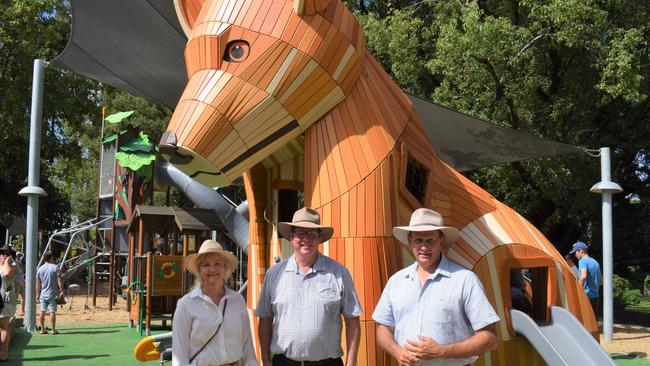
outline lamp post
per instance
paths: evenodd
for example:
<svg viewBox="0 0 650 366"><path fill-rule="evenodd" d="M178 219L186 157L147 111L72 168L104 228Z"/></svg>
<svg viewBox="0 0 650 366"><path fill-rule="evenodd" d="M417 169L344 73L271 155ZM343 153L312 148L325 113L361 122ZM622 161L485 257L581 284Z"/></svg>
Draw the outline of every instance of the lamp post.
<svg viewBox="0 0 650 366"><path fill-rule="evenodd" d="M600 148L601 166L601 181L593 186L590 191L594 193L598 193L602 194L602 230L603 252L603 276L604 280L603 299L603 330L605 341L610 343L613 339L613 262L612 217L612 194L622 192L622 188L616 183L611 181L611 166L610 149L607 147Z"/></svg>
<svg viewBox="0 0 650 366"><path fill-rule="evenodd" d="M32 332L36 331L35 302L35 284L38 243L38 219L39 197L48 195L39 185L42 106L42 102L45 61L41 59L34 59L33 76L30 133L29 156L28 185L19 191L19 195L28 197L26 221L26 236L24 245L26 264L25 309L24 326L27 331Z"/></svg>

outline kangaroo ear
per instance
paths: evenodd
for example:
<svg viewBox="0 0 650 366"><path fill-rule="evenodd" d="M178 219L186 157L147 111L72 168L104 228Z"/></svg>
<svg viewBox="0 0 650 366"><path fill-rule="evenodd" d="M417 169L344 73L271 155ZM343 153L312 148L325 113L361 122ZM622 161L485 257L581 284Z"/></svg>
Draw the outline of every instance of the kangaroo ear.
<svg viewBox="0 0 650 366"><path fill-rule="evenodd" d="M189 35L204 4L208 0L174 0L174 5L176 10L177 16L185 34L189 37Z"/></svg>
<svg viewBox="0 0 650 366"><path fill-rule="evenodd" d="M294 9L297 14L301 16L304 15L312 15L327 8L332 0L294 0Z"/></svg>

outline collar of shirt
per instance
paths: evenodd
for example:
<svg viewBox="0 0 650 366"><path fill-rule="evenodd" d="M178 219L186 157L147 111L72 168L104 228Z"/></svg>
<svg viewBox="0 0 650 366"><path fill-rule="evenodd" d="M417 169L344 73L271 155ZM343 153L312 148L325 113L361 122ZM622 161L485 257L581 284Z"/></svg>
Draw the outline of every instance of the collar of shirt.
<svg viewBox="0 0 650 366"><path fill-rule="evenodd" d="M325 270L326 268L324 261L322 258L323 256L318 252L317 258L310 270L307 274ZM285 268L285 272L290 272L292 271L298 274L300 274L298 266L296 260L294 253L288 260Z"/></svg>
<svg viewBox="0 0 650 366"><path fill-rule="evenodd" d="M210 303L213 303L212 299L208 296L204 294L201 287L197 286L188 293L188 296L194 298L199 298ZM221 300L221 303L216 305L220 305L226 299L233 297L233 296L238 293L227 287L226 286L224 295Z"/></svg>
<svg viewBox="0 0 650 366"><path fill-rule="evenodd" d="M449 263L445 255L441 253L441 258L435 271L428 277L426 281L435 279L439 275L447 277L451 277L451 273L449 269ZM418 265L417 261L410 266L409 266L404 277L413 280L418 280L418 276L417 271Z"/></svg>

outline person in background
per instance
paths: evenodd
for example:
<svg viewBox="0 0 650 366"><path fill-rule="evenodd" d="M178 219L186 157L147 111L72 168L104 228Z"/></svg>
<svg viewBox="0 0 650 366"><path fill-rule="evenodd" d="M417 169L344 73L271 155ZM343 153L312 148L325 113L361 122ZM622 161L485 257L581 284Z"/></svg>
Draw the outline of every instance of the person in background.
<svg viewBox="0 0 650 366"><path fill-rule="evenodd" d="M44 253L43 258L44 263L38 268L36 278L36 286L37 302L40 302L41 310L39 321L40 325L40 334L47 334L47 330L45 326L45 312L50 314L53 335L60 334L56 328L56 316L57 302L63 295L64 286L62 274L59 266L53 263L53 253L49 251Z"/></svg>
<svg viewBox="0 0 650 366"><path fill-rule="evenodd" d="M597 261L589 256L588 247L584 242L579 241L574 244L570 253L568 254L573 254L579 260L578 265L579 275L578 279L579 283L584 289L588 297L595 316L598 316L600 305L600 286L602 283L602 275L600 267Z"/></svg>
<svg viewBox="0 0 650 366"><path fill-rule="evenodd" d="M13 262L11 249L7 246L0 248L0 274L2 282L0 289L1 295L3 299L4 306L0 312L0 340L2 344L0 348L0 361L7 361L9 353L9 346L12 330L11 322L16 312L15 275L16 277L15 266Z"/></svg>
<svg viewBox="0 0 650 366"><path fill-rule="evenodd" d="M278 224L278 232L292 243L294 254L267 270L256 311L259 321L258 329L262 364L266 366L318 365L323 366L343 366L341 341L343 320L346 326L346 345L347 351L346 366L356 366L360 337L360 324L359 317L362 311L350 273L344 266L319 252L318 245L330 239L333 234L333 227L321 226L319 212L305 207L295 212L291 222L282 222Z"/></svg>
<svg viewBox="0 0 650 366"><path fill-rule="evenodd" d="M393 236L404 244L408 245L415 258L415 263L399 271L390 277L372 316L377 323L376 335L378 344L398 361L398 365L439 366L460 366L470 364L476 360L478 355L497 348L498 344L495 324L500 320L487 298L480 280L473 272L455 263L448 261L442 250L452 244L460 234L456 228L444 226L442 216L433 210L422 208L413 211L409 226L398 226L393 229Z"/></svg>
<svg viewBox="0 0 650 366"><path fill-rule="evenodd" d="M565 256L565 260L568 266L570 267L571 271L578 280L579 276L579 272L573 257L570 253Z"/></svg>
<svg viewBox="0 0 650 366"><path fill-rule="evenodd" d="M226 281L237 266L237 259L233 254L227 251L216 240L205 240L197 253L187 256L185 267L194 275L195 280L193 289L179 300L174 314L172 326L172 366L197 365L211 365L254 366L258 365L252 340L250 324L245 301L242 295L226 287Z"/></svg>
<svg viewBox="0 0 650 366"><path fill-rule="evenodd" d="M155 233L151 235L149 250L156 255L162 255L163 253L163 246L161 245L162 239L160 235L161 234Z"/></svg>
<svg viewBox="0 0 650 366"><path fill-rule="evenodd" d="M17 316L20 317L24 316L25 308L25 279L22 260L24 256L22 252L18 252L12 251L12 257L14 261L15 272L15 288L16 294L21 296L20 311L17 312Z"/></svg>

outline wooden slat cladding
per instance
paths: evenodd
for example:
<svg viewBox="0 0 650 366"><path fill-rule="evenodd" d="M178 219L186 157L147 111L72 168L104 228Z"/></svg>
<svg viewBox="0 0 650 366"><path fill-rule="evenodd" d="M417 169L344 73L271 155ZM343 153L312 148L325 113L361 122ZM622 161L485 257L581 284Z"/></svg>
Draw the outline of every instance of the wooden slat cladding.
<svg viewBox="0 0 650 366"><path fill-rule="evenodd" d="M268 230L264 215L264 211L271 199L270 193L270 179L267 169L262 165L258 165L247 171L243 176L249 210L249 220L250 224L249 231L248 270L248 279L247 298L250 304L256 304L268 265L268 259L267 257L269 238L267 234Z"/></svg>
<svg viewBox="0 0 650 366"><path fill-rule="evenodd" d="M305 171L309 176L308 180L306 176L305 196L310 197L312 206L319 207L329 202L335 197L344 193L364 179L384 161L395 148L398 139L408 121L413 108L400 105L390 90L399 89L393 82L379 77L380 70L373 66L361 77L346 99L330 111L315 125L305 133L305 146L312 146L305 149Z"/></svg>
<svg viewBox="0 0 650 366"><path fill-rule="evenodd" d="M510 269L507 265L508 261L517 260L533 260L526 265L535 267L534 263L539 258L549 258L545 252L539 249L531 247L526 244L512 243L493 250L481 258L474 268L474 272L478 275L484 285L489 301L494 304L501 319L497 327L498 336L501 340L498 349L480 358L477 364L482 365L510 365L514 364L537 365L544 365L543 360L533 347L523 338L513 333L508 326L510 303L510 294L508 281ZM567 297L567 303L564 307L560 298L556 298L551 305L562 306L573 313L585 326L590 333L597 335L598 329L594 317L589 307L588 300L584 291L579 291L577 281L563 259L559 262L554 258L550 261L555 263L554 267L558 267L562 270L558 273L549 266L549 293L558 292L561 287L565 287L565 293L574 295Z"/></svg>
<svg viewBox="0 0 650 366"><path fill-rule="evenodd" d="M339 0L265 0L181 1L189 38L185 54L189 81L167 129L176 135L179 152L192 155L196 164L186 169L212 169L227 181L243 172L250 213L250 234L248 306L256 305L266 269L271 265L274 257L288 254L278 239L274 221L281 189L304 190L304 204L320 211L323 224L334 226L334 235L321 250L350 269L363 308L359 365L368 366L397 364L375 344L376 325L370 318L389 276L413 260L409 250L392 237L392 227L407 224L413 210L424 205L442 213L445 223L461 230L460 238L446 251L450 259L476 272L484 283L489 299L503 320L497 325L501 342L498 350L481 356L479 365L541 364L541 359L527 341L511 333L508 326L509 286L503 283L506 264L515 259L535 258L548 267L551 301L572 311L592 333L597 328L587 299L554 246L525 219L438 159L409 100L365 49L365 39L357 21ZM238 40L245 41L249 47L240 62L224 61L229 43ZM418 182L406 186L408 173ZM416 168L406 171L409 159ZM300 15L294 9L295 3L301 10Z"/></svg>

